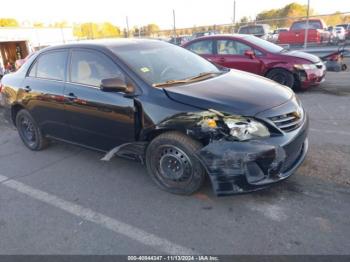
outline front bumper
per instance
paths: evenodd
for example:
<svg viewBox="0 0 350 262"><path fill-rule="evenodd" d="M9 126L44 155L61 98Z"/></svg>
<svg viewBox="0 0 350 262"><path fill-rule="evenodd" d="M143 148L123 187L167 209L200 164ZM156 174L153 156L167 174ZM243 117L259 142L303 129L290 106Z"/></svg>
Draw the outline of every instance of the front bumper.
<svg viewBox="0 0 350 262"><path fill-rule="evenodd" d="M306 119L303 126L296 130L291 134L277 138L272 137L267 139L246 141L247 142L237 142L222 140L212 142L198 152L197 155L209 175L215 193L219 196L243 193L264 189L270 185L283 180L292 175L295 171L303 162L306 156L308 149L308 141L307 137L308 131L308 120Z"/></svg>
<svg viewBox="0 0 350 262"><path fill-rule="evenodd" d="M326 67L325 66L320 69L318 69L302 70L298 71L299 80L301 84L301 88L303 88L303 89L318 85L325 81L326 69Z"/></svg>

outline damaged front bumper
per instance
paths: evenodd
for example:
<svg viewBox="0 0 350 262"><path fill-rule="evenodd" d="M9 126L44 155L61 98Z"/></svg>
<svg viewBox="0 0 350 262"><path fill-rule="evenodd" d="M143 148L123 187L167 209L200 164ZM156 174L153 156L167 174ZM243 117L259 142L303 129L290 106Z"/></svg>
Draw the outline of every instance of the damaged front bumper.
<svg viewBox="0 0 350 262"><path fill-rule="evenodd" d="M205 168L211 180L214 192L219 196L249 192L259 190L267 187L272 184L283 180L291 176L302 163L306 156L308 149L308 141L307 137L308 125L307 121L300 129L281 137L272 137L267 139L253 140L242 142L229 141L225 140L213 141L196 153Z"/></svg>

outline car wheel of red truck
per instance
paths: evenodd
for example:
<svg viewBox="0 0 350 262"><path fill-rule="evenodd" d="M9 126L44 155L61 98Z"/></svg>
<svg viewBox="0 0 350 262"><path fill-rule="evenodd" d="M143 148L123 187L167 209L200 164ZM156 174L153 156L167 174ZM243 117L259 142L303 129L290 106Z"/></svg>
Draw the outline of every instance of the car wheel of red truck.
<svg viewBox="0 0 350 262"><path fill-rule="evenodd" d="M266 77L274 81L283 85L285 85L291 88L294 86L295 80L295 79L292 73L284 69L273 69L267 73Z"/></svg>
<svg viewBox="0 0 350 262"><path fill-rule="evenodd" d="M190 195L200 189L206 178L206 172L199 160L195 155L196 151L200 150L202 147L201 143L179 132L166 132L153 139L146 149L146 165L149 174L158 186L165 191L176 194L185 195Z"/></svg>

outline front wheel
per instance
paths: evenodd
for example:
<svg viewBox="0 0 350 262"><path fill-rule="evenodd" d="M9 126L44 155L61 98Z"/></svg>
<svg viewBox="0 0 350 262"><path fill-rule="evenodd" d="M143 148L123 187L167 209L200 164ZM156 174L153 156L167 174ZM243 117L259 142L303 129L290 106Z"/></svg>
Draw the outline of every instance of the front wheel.
<svg viewBox="0 0 350 262"><path fill-rule="evenodd" d="M293 87L295 83L295 79L293 74L287 70L283 69L273 69L265 76L268 78L280 84L285 85L291 88L293 88Z"/></svg>
<svg viewBox="0 0 350 262"><path fill-rule="evenodd" d="M166 132L153 139L147 148L146 155L146 162L148 173L160 188L171 193L183 195L189 195L199 190L205 180L206 173L200 162L195 156L195 152L202 148L202 144L179 132Z"/></svg>

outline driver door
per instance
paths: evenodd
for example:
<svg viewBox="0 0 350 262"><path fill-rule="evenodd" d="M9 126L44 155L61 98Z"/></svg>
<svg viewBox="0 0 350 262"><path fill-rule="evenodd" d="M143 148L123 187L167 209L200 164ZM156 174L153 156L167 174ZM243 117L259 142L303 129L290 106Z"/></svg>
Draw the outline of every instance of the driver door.
<svg viewBox="0 0 350 262"><path fill-rule="evenodd" d="M218 64L226 67L240 70L250 72L256 74L261 74L262 64L260 60L256 57L250 57L244 54L248 50L253 50L253 48L244 43L236 40L228 39L220 39L216 41L216 54L214 62Z"/></svg>
<svg viewBox="0 0 350 262"><path fill-rule="evenodd" d="M72 49L70 55L70 64L69 68L68 81L64 92L65 96L65 109L67 114L73 142L105 151L107 151L121 144L134 141L135 140L134 119L134 102L132 97L126 97L123 93L111 92L105 92L100 89L100 84L102 79L117 77L125 78L124 74L111 58L98 51L87 49Z"/></svg>

